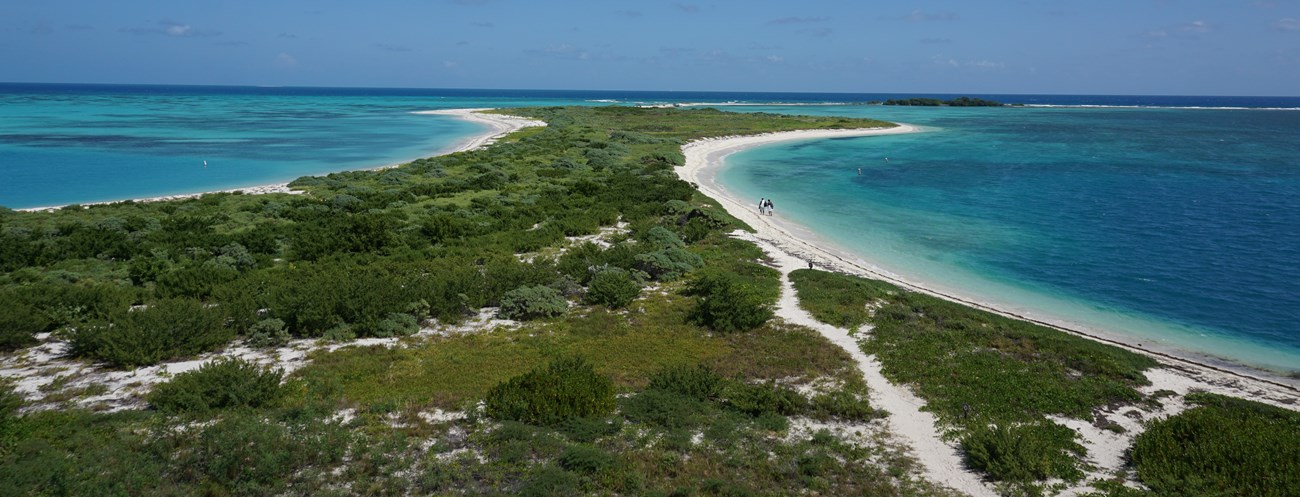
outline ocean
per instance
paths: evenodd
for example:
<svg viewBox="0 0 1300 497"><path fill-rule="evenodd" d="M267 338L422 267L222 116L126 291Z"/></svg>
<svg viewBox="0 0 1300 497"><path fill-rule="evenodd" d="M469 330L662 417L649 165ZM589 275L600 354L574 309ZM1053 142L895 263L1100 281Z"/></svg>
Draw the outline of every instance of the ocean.
<svg viewBox="0 0 1300 497"><path fill-rule="evenodd" d="M810 228L825 240L907 280L1026 314L1172 349L1285 372L1300 371L1300 141L1300 97L970 95L1026 106L997 108L915 108L860 105L869 101L913 96L945 98L949 95L289 88L0 84L0 205L15 208L114 200L242 187L288 181L299 176L386 165L437 153L482 130L477 125L446 116L418 115L413 111L453 108L652 103L704 103L739 112L771 112L871 117L923 126L925 132L907 135L783 143L732 155L718 182L744 199L773 198L780 215Z"/></svg>

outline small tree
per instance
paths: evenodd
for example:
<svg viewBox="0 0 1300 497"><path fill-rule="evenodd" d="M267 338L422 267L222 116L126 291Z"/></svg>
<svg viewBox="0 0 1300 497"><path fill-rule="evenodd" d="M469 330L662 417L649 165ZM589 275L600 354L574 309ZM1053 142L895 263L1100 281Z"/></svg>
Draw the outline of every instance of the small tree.
<svg viewBox="0 0 1300 497"><path fill-rule="evenodd" d="M641 290L641 286L628 271L615 267L609 267L596 273L591 280L585 299L587 303L604 305L612 309L625 307L638 297Z"/></svg>
<svg viewBox="0 0 1300 497"><path fill-rule="evenodd" d="M690 284L687 292L697 297L697 302L688 317L692 322L723 333L750 330L762 325L773 316L771 304L755 289L728 273L712 272L702 275Z"/></svg>

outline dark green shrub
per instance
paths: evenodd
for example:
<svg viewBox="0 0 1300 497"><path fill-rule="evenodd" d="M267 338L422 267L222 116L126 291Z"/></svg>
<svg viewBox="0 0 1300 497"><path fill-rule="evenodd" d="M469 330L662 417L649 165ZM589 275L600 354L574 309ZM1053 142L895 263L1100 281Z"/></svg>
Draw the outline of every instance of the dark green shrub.
<svg viewBox="0 0 1300 497"><path fill-rule="evenodd" d="M818 419L834 419L852 422L868 421L882 415L870 406L868 397L864 394L857 394L842 389L813 396L810 407L810 415Z"/></svg>
<svg viewBox="0 0 1300 497"><path fill-rule="evenodd" d="M610 413L615 405L613 384L610 379L595 372L591 365L580 357L557 359L545 368L538 368L497 385L487 392L485 410L488 415L499 420L513 420L540 425L551 425L576 417L602 416Z"/></svg>
<svg viewBox="0 0 1300 497"><path fill-rule="evenodd" d="M347 433L336 426L313 423L303 426L287 426L251 413L229 415L204 429L194 441L186 440L193 448L181 452L182 456L177 466L186 469L179 474L184 478L202 486L215 495L280 495L292 483L299 472L314 465L325 465L339 462L347 451Z"/></svg>
<svg viewBox="0 0 1300 497"><path fill-rule="evenodd" d="M276 318L269 318L257 322L249 328L247 342L250 347L259 348L264 348L281 347L285 345L290 341L291 337L286 328L284 321Z"/></svg>
<svg viewBox="0 0 1300 497"><path fill-rule="evenodd" d="M158 384L148 396L149 403L156 409L164 412L202 414L215 410L243 407L262 407L275 403L280 396L283 372L279 370L267 370L256 364L239 359L212 361L195 370L179 374L169 382Z"/></svg>
<svg viewBox="0 0 1300 497"><path fill-rule="evenodd" d="M551 317L564 314L568 308L568 302L560 291L555 288L540 286L526 286L517 288L508 292L502 296L499 315L508 319L526 320L541 317Z"/></svg>
<svg viewBox="0 0 1300 497"><path fill-rule="evenodd" d="M984 426L972 428L962 440L961 445L968 465L987 474L992 480L1028 484L1051 478L1057 478L1073 482L1083 477L1083 472L1079 469L1077 458L1085 454L1085 449L1075 441L1076 433L1067 427L1048 421L1010 426Z"/></svg>
<svg viewBox="0 0 1300 497"><path fill-rule="evenodd" d="M621 308L626 306L638 297L641 290L641 286L628 271L614 267L610 267L596 273L592 278L583 301L592 304L600 304L610 308Z"/></svg>
<svg viewBox="0 0 1300 497"><path fill-rule="evenodd" d="M688 317L692 322L723 333L749 330L763 325L773 314L771 303L757 289L728 273L709 272L702 275L691 283L688 288L688 293L697 297L696 305L692 309Z"/></svg>
<svg viewBox="0 0 1300 497"><path fill-rule="evenodd" d="M666 390L648 389L634 396L620 400L620 413L630 421L648 424L669 429L678 429L693 426L700 422L699 415L706 411L707 406L704 402L688 396Z"/></svg>
<svg viewBox="0 0 1300 497"><path fill-rule="evenodd" d="M684 248L685 244L677 234L661 226L654 226L645 232L641 237L641 241L657 249Z"/></svg>
<svg viewBox="0 0 1300 497"><path fill-rule="evenodd" d="M234 338L234 331L224 326L224 316L219 309L207 307L196 299L168 299L156 302L143 309L122 312L96 325L75 329L70 338L73 354L97 358L115 366L132 367L152 365L166 360L193 355L220 347Z"/></svg>
<svg viewBox="0 0 1300 497"><path fill-rule="evenodd" d="M10 351L36 344L34 334L49 331L53 324L47 316L30 305L7 298L0 297L0 351Z"/></svg>
<svg viewBox="0 0 1300 497"><path fill-rule="evenodd" d="M706 401L714 399L719 395L723 379L707 366L700 365L694 367L682 366L666 367L655 373L650 379L648 388L662 390L675 393L701 401Z"/></svg>
<svg viewBox="0 0 1300 497"><path fill-rule="evenodd" d="M637 268L645 272L655 279L662 281L669 281L674 280L693 270L704 266L704 261L700 256L684 249L674 247L636 255Z"/></svg>
<svg viewBox="0 0 1300 497"><path fill-rule="evenodd" d="M419 330L419 323L415 316L407 313L395 312L389 312L385 318L379 321L372 326L367 327L364 331L364 335L382 338L405 336L411 335Z"/></svg>
<svg viewBox="0 0 1300 497"><path fill-rule="evenodd" d="M518 495L525 497L548 497L566 495L575 495L579 494L578 488L579 480L577 476L553 466L545 465L536 470L519 491Z"/></svg>
<svg viewBox="0 0 1300 497"><path fill-rule="evenodd" d="M614 456L602 449L586 445L575 445L565 449L558 459L560 466L566 470L581 473L594 473L614 467L616 462Z"/></svg>
<svg viewBox="0 0 1300 497"><path fill-rule="evenodd" d="M1187 401L1200 405L1170 418L1153 422L1135 439L1131 457L1140 480L1160 496L1191 496L1230 495L1270 497L1291 496L1300 488L1300 413L1255 402L1213 394L1195 393L1187 396Z"/></svg>
<svg viewBox="0 0 1300 497"><path fill-rule="evenodd" d="M790 415L799 413L807 407L808 401L799 393L771 382L762 383L751 385L738 382L734 382L728 386L724 392L728 406L751 416L759 416L767 414Z"/></svg>

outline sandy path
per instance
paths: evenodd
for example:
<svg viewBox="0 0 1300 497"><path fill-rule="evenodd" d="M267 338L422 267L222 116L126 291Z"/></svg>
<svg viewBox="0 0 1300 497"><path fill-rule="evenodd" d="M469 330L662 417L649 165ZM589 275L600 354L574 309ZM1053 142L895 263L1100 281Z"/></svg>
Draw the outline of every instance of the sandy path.
<svg viewBox="0 0 1300 497"><path fill-rule="evenodd" d="M470 137L432 155L431 157L484 148L507 134L526 127L545 126L545 122L515 116L479 113L489 109L450 109L446 110L417 111L413 114L434 115L446 115L485 125L489 128L481 133ZM153 202L194 198L210 193L225 193L242 192L246 194L257 194L280 193L297 194L302 192L289 189L289 183L271 184L212 191L133 199L136 202ZM64 205L17 209L19 211L47 211L59 209ZM379 170L397 167L404 163L397 163L372 168L368 170ZM119 201L79 204L84 206L114 203Z"/></svg>
<svg viewBox="0 0 1300 497"><path fill-rule="evenodd" d="M782 290L775 314L787 322L811 328L849 353L857 364L870 388L871 406L888 412L887 421L889 432L910 447L921 465L924 477L930 482L957 489L975 497L994 497L998 495L993 489L984 483L978 475L965 469L957 448L941 440L936 429L936 419L933 414L920 409L926 403L906 389L894 385L883 376L880 363L862 351L856 339L846 330L817 321L809 312L799 307L796 292L788 276L791 271L807 267L807 262L747 233L737 231L736 236L754 242L773 259L782 275Z"/></svg>

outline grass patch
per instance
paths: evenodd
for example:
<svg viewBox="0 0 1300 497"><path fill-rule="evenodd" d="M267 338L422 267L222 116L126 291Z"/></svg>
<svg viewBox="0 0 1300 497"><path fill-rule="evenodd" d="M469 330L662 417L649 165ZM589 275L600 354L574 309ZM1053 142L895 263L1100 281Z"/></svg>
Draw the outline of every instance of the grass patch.
<svg viewBox="0 0 1300 497"><path fill-rule="evenodd" d="M1151 423L1135 440L1131 457L1139 479L1158 496L1200 496L1243 495L1267 497L1293 496L1300 487L1300 413L1246 400L1206 393L1194 393L1187 396L1188 401L1197 406L1178 415Z"/></svg>
<svg viewBox="0 0 1300 497"><path fill-rule="evenodd" d="M1035 493L1042 478L1078 478L1083 449L1072 441L1072 432L1047 420L1047 414L1087 419L1095 407L1141 401L1137 386L1148 384L1142 371L1156 365L1154 359L1027 322L1004 317L899 288L884 282L813 270L799 270L790 274L803 306L818 319L838 326L872 326L870 337L862 343L863 350L878 357L889 380L910 386L949 429L948 435L961 439L969 464L1025 492Z"/></svg>

